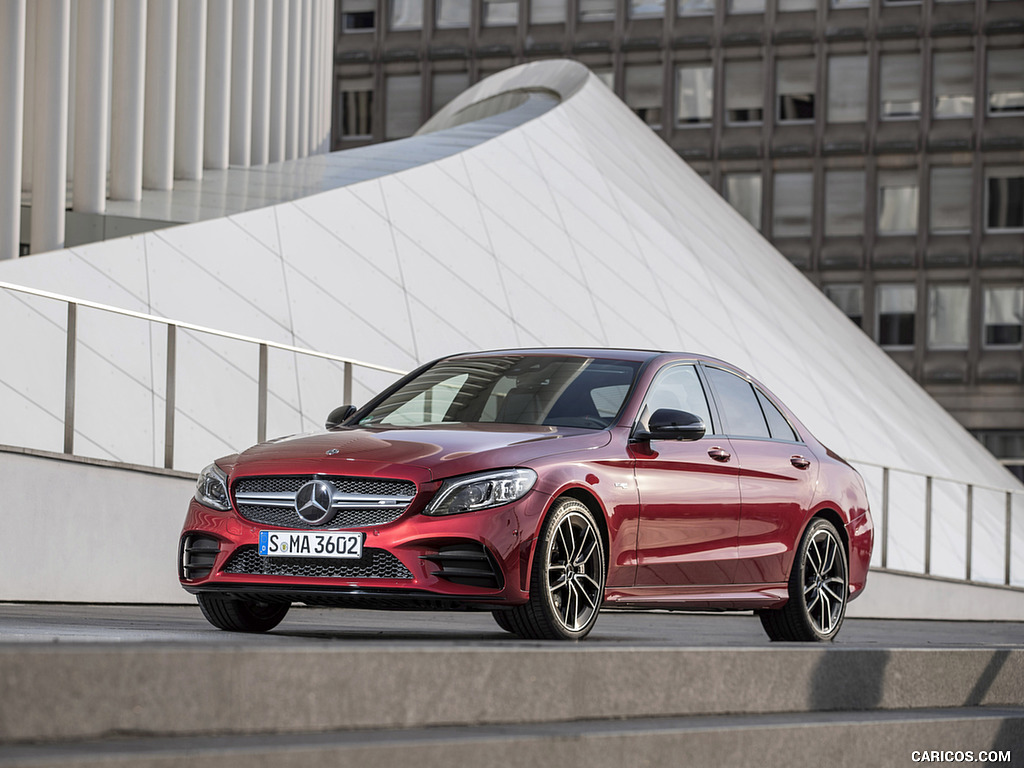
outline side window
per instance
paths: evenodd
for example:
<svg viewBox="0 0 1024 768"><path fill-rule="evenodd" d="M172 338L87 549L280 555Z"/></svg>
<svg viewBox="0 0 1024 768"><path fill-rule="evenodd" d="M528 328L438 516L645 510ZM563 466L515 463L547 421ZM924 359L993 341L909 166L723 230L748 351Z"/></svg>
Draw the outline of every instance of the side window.
<svg viewBox="0 0 1024 768"><path fill-rule="evenodd" d="M745 380L725 370L710 367L705 368L717 398L724 424L724 430L727 434L741 437L770 438L770 433L753 387Z"/></svg>
<svg viewBox="0 0 1024 768"><path fill-rule="evenodd" d="M797 442L798 439L793 429L784 416L774 404L759 390L755 389L756 394L769 427L771 437L774 439Z"/></svg>
<svg viewBox="0 0 1024 768"><path fill-rule="evenodd" d="M667 408L689 412L699 416L704 422L708 434L714 433L707 399L699 377L693 365L672 365L659 373L647 395L644 412L641 417L645 427L648 417L660 408Z"/></svg>

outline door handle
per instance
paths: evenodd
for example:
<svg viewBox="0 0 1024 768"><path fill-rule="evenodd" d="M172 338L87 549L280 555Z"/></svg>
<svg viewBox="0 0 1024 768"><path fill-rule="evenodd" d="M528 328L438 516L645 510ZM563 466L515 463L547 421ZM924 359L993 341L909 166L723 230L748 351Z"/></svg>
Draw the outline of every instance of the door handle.
<svg viewBox="0 0 1024 768"><path fill-rule="evenodd" d="M790 460L793 466L800 469L806 469L810 466L811 462L807 459L801 455L793 455Z"/></svg>
<svg viewBox="0 0 1024 768"><path fill-rule="evenodd" d="M708 455L714 460L722 462L728 462L731 458L731 454L720 447L715 446L708 450Z"/></svg>

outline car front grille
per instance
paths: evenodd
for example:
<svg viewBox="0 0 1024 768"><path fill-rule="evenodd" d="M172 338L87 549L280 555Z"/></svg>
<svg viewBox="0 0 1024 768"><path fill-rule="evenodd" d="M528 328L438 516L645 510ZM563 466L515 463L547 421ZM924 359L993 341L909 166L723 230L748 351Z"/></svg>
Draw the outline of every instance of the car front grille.
<svg viewBox="0 0 1024 768"><path fill-rule="evenodd" d="M233 485L233 496L239 513L252 522L294 529L342 529L385 525L397 519L405 512L416 493L416 485L410 481L387 479L352 477L279 476L241 478ZM300 517L295 508L295 496L299 488L314 479L322 479L331 484L337 494L332 505L333 516L316 527Z"/></svg>
<svg viewBox="0 0 1024 768"><path fill-rule="evenodd" d="M362 558L355 560L320 558L276 558L259 556L256 546L248 545L240 548L234 552L223 569L223 573L254 575L288 576L314 578L363 579L413 579L412 573L391 553L380 549L364 548Z"/></svg>

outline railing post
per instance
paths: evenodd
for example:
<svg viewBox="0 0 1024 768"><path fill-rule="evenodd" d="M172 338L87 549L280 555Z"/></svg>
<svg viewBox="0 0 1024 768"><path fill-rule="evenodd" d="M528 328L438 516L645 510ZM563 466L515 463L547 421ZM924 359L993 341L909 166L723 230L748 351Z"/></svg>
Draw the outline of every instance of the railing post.
<svg viewBox="0 0 1024 768"><path fill-rule="evenodd" d="M74 451L75 411L76 376L77 317L77 304L73 302L68 302L67 309L66 358L65 400L64 419L64 453L71 455Z"/></svg>
<svg viewBox="0 0 1024 768"><path fill-rule="evenodd" d="M1005 519L1004 584L1008 586L1011 584L1012 530L1012 521L1013 495L1011 491L1007 491L1005 495L1006 497Z"/></svg>
<svg viewBox="0 0 1024 768"><path fill-rule="evenodd" d="M967 484L966 511L966 535L965 539L966 543L965 560L965 580L972 581L972 545L973 523L973 484Z"/></svg>
<svg viewBox="0 0 1024 768"><path fill-rule="evenodd" d="M882 500L881 523L881 568L887 568L888 543L889 491L890 480L888 467L884 467L882 477Z"/></svg>
<svg viewBox="0 0 1024 768"><path fill-rule="evenodd" d="M257 442L262 443L266 441L268 382L268 346L262 342L259 347L258 405Z"/></svg>
<svg viewBox="0 0 1024 768"><path fill-rule="evenodd" d="M352 363L348 362L345 362L343 372L343 400L346 405L352 404Z"/></svg>
<svg viewBox="0 0 1024 768"><path fill-rule="evenodd" d="M925 519L924 534L925 538L924 557L924 573L929 576L931 567L931 550L932 528L932 508L933 476L926 476L925 503Z"/></svg>
<svg viewBox="0 0 1024 768"><path fill-rule="evenodd" d="M166 373L165 394L165 437L164 468L173 469L175 420L176 355L176 325L170 322L167 326Z"/></svg>

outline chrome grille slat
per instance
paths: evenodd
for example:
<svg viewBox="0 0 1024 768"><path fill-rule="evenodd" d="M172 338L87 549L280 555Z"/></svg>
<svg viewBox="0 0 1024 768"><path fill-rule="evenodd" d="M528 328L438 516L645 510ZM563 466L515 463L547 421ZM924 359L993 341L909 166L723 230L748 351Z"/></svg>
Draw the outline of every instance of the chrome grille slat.
<svg viewBox="0 0 1024 768"><path fill-rule="evenodd" d="M238 479L233 486L233 494L237 509L242 516L253 522L295 529L338 529L384 525L394 521L407 509L416 493L416 486L411 481L353 477L325 477L317 476L252 477ZM302 486L313 479L323 479L333 486L335 493L332 508L336 513L321 526L313 526L298 516L294 508L295 495Z"/></svg>

